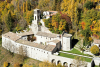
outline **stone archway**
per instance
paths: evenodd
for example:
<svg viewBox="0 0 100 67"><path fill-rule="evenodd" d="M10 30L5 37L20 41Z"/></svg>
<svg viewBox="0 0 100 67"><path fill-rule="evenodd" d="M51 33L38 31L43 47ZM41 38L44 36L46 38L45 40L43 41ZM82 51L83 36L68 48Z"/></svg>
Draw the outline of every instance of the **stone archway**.
<svg viewBox="0 0 100 67"><path fill-rule="evenodd" d="M66 62L64 62L63 65L64 67L68 67L68 63Z"/></svg>
<svg viewBox="0 0 100 67"><path fill-rule="evenodd" d="M56 64L56 63L55 59L53 59L50 61L54 64Z"/></svg>
<svg viewBox="0 0 100 67"><path fill-rule="evenodd" d="M58 59L57 64L61 64L61 61L59 60Z"/></svg>

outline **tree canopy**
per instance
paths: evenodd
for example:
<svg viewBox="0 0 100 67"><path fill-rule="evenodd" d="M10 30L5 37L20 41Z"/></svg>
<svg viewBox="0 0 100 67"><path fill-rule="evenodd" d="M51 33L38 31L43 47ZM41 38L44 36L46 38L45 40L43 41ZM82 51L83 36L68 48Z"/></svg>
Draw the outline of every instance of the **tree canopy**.
<svg viewBox="0 0 100 67"><path fill-rule="evenodd" d="M93 2L89 1L88 1L84 4L84 8L85 7L88 9L92 9L94 7Z"/></svg>
<svg viewBox="0 0 100 67"><path fill-rule="evenodd" d="M95 54L99 53L99 47L96 45L95 45L91 47L91 50L90 48L91 53Z"/></svg>

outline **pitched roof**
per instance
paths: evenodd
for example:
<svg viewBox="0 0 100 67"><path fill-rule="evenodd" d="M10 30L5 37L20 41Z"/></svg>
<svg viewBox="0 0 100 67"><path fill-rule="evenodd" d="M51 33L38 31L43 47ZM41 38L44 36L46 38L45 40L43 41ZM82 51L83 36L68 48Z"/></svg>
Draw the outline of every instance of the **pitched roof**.
<svg viewBox="0 0 100 67"><path fill-rule="evenodd" d="M15 41L21 38L21 37L17 35L18 34L11 32L9 32L2 35L3 36L12 40Z"/></svg>
<svg viewBox="0 0 100 67"><path fill-rule="evenodd" d="M63 37L71 37L73 35L65 33L64 32Z"/></svg>
<svg viewBox="0 0 100 67"><path fill-rule="evenodd" d="M52 51L56 46L48 45L44 45L32 42L20 39L15 42L27 45L38 48L48 51Z"/></svg>
<svg viewBox="0 0 100 67"><path fill-rule="evenodd" d="M18 33L17 35L22 36L30 35L35 34L31 31L27 31L29 32Z"/></svg>
<svg viewBox="0 0 100 67"><path fill-rule="evenodd" d="M47 11L45 12L50 12L51 14L45 16L52 16L57 14L59 12L57 11Z"/></svg>
<svg viewBox="0 0 100 67"><path fill-rule="evenodd" d="M47 37L52 38L56 38L57 36L57 34L49 33L39 31L36 35Z"/></svg>
<svg viewBox="0 0 100 67"><path fill-rule="evenodd" d="M45 49L43 50L52 51L53 51L56 46L52 45L47 45Z"/></svg>
<svg viewBox="0 0 100 67"><path fill-rule="evenodd" d="M50 41L47 42L52 42L57 43L61 41L57 39Z"/></svg>

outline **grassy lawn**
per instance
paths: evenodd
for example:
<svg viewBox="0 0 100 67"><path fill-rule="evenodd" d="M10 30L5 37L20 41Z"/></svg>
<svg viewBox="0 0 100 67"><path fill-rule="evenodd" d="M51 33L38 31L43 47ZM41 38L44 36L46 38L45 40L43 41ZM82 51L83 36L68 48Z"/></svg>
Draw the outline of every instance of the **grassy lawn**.
<svg viewBox="0 0 100 67"><path fill-rule="evenodd" d="M63 51L66 52L77 54L86 56L93 57L90 55L82 53L78 50L74 48L70 51Z"/></svg>
<svg viewBox="0 0 100 67"><path fill-rule="evenodd" d="M78 56L68 54L62 53L60 52L59 56L70 58L74 59L76 59L74 58ZM86 61L87 62L91 62L92 60L93 59L81 57L81 59Z"/></svg>
<svg viewBox="0 0 100 67"><path fill-rule="evenodd" d="M100 67L96 65L95 67Z"/></svg>

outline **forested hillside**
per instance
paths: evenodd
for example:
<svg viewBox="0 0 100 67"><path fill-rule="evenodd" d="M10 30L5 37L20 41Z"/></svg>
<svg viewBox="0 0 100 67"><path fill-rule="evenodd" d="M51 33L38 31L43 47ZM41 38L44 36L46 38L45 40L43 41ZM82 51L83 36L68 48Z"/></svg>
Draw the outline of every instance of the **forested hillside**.
<svg viewBox="0 0 100 67"><path fill-rule="evenodd" d="M44 23L45 21L45 26L48 27L51 32L55 33L60 34L64 31L65 31L73 35L72 39L74 39L76 37L82 45L83 42L83 46L80 45L80 49L84 50L81 47L89 45L93 42L93 39L100 39L100 7L99 3L100 4L99 0L0 0L0 35L9 31L16 32L21 31L25 29L29 29L28 26L29 25L31 24L34 17L33 14L35 13L33 12L35 8L37 8L41 10L41 18L42 16L42 12L45 11L58 11L58 13L57 14L52 16L52 18L47 19L43 19ZM33 59L26 59L20 58L20 55L15 55L1 47L1 35L0 37L0 66L2 63L2 66L8 64L8 60L11 64L12 65L14 65L18 67L19 64L16 63L26 64L25 65L25 67L27 66L29 67L26 63L30 65L36 64L38 65L33 65L37 67L38 67L39 61L36 63L35 62ZM81 41L82 39L82 42L80 42ZM6 61L7 61L7 62L3 62ZM31 65L30 67L32 67ZM8 56L5 56L6 55ZM22 60L19 60L20 59ZM15 62L12 62L13 61Z"/></svg>
<svg viewBox="0 0 100 67"><path fill-rule="evenodd" d="M33 9L36 8L38 1L36 0L31 0L33 1L27 0L8 0L4 1L0 1L0 29L3 29L1 30L0 31L1 32L2 30L2 33L10 31L14 31L13 32L17 31L21 30L20 31L28 27L26 26L30 24L31 24L33 17Z"/></svg>

